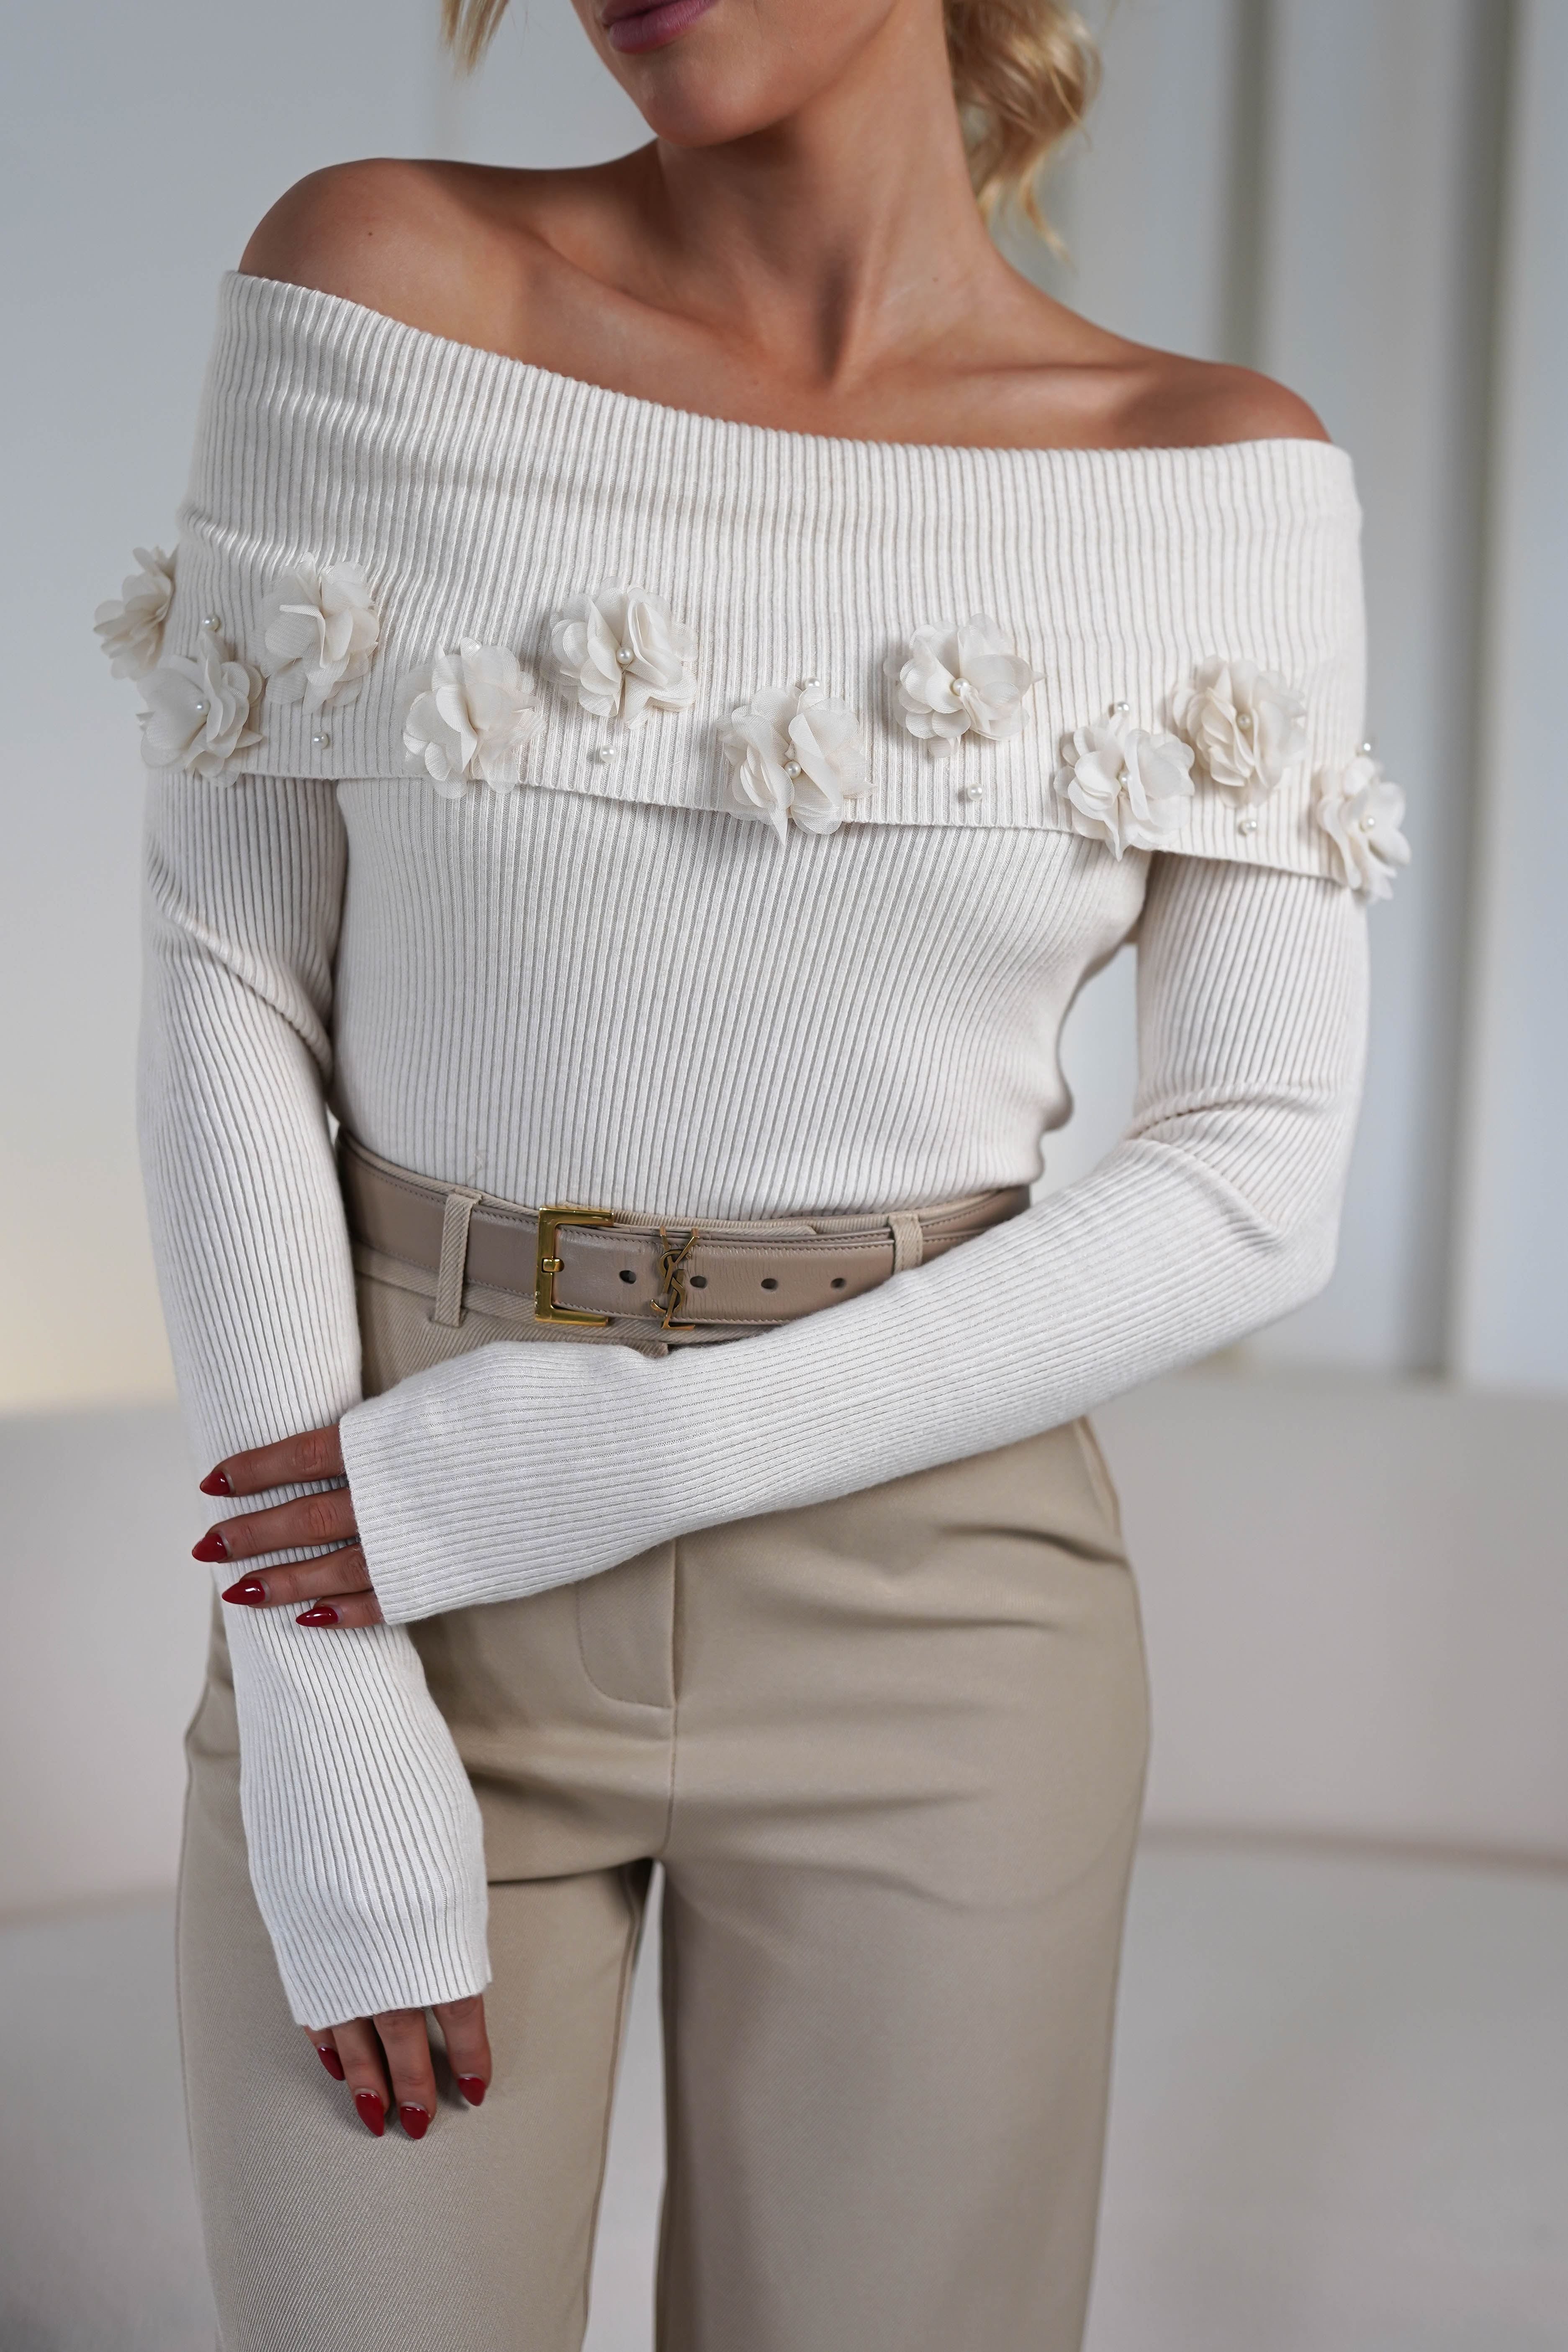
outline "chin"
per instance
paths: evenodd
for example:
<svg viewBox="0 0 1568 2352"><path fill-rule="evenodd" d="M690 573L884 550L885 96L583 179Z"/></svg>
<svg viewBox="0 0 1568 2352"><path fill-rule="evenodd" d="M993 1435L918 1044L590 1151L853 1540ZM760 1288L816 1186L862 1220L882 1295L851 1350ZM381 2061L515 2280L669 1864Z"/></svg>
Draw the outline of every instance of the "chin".
<svg viewBox="0 0 1568 2352"><path fill-rule="evenodd" d="M852 58L900 19L939 12L938 0L574 0L577 13L598 52L657 136L679 146L710 147L764 131L791 117L840 80Z"/></svg>

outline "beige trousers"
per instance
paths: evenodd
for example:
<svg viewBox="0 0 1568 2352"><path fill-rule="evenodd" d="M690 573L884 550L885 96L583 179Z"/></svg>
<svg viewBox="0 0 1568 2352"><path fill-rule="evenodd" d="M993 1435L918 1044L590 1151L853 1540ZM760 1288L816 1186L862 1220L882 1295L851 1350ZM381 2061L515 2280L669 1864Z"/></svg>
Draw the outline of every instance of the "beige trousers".
<svg viewBox="0 0 1568 2352"><path fill-rule="evenodd" d="M248 1879L238 1801L236 1717L221 1623L188 1746L191 1769L179 1922L181 2002L193 2150L226 2352L566 2352L580 2346L617 2053L652 1864L665 1870L663 1989L669 2133L657 2315L660 2352L1073 2352L1082 2335L1098 2202L1117 1958L1146 1755L1146 1696L1137 1604L1109 1479L1084 1423L826 1505L720 1527L532 1599L427 1621L416 1636L483 1807L491 1894L493 2090L473 2111L447 2085L426 2139L371 2138L289 2020ZM430 1360L436 1337L417 1289L361 1279L361 1313L373 1385ZM471 1315L441 1350L531 1332Z"/></svg>

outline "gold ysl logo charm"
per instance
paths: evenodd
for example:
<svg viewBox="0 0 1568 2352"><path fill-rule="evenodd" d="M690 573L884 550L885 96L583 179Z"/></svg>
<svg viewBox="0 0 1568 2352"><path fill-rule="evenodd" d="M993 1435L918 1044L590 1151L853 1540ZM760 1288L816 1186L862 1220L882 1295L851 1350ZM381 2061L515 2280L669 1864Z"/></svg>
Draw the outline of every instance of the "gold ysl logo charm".
<svg viewBox="0 0 1568 2352"><path fill-rule="evenodd" d="M659 1262L660 1295L650 1302L649 1311L659 1318L665 1331L691 1331L696 1326L674 1320L686 1308L686 1287L681 1271L700 1237L694 1228L679 1249L673 1246L666 1231L660 1228L659 1238L664 1246Z"/></svg>

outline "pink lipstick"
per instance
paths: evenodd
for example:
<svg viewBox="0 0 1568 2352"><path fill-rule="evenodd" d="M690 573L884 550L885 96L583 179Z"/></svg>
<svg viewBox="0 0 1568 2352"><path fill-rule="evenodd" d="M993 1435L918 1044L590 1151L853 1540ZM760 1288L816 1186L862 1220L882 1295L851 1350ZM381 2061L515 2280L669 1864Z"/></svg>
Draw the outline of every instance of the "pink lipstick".
<svg viewBox="0 0 1568 2352"><path fill-rule="evenodd" d="M600 11L600 22L613 47L624 53L646 52L672 43L716 4L716 0L653 0L653 5L646 5L644 0L605 0Z"/></svg>

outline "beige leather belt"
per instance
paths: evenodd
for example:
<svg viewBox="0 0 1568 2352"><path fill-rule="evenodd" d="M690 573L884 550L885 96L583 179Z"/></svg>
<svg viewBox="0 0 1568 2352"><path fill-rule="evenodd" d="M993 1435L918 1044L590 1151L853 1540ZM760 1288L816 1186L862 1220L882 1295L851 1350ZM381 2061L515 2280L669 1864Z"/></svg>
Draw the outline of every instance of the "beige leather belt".
<svg viewBox="0 0 1568 2352"><path fill-rule="evenodd" d="M756 1222L668 1223L602 1210L554 1205L536 1211L419 1177L372 1153L344 1132L339 1138L340 1173L351 1235L361 1247L435 1278L434 1322L459 1325L468 1286L530 1300L538 1321L599 1328L634 1321L647 1337L671 1342L731 1336L787 1322L873 1289L896 1272L937 1256L1027 1207L1026 1186L987 1192L918 1212Z"/></svg>

